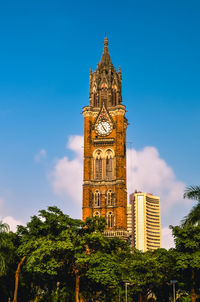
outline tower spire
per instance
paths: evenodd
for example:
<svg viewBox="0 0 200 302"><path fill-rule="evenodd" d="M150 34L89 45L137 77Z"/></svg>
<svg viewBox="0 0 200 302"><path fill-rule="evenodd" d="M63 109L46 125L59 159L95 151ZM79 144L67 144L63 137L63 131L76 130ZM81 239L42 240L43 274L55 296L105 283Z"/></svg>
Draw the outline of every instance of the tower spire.
<svg viewBox="0 0 200 302"><path fill-rule="evenodd" d="M108 67L110 65L112 66L113 65L111 60L108 48L108 39L105 35L104 42L104 47L103 52L100 63L99 64L99 68L101 69L103 67Z"/></svg>

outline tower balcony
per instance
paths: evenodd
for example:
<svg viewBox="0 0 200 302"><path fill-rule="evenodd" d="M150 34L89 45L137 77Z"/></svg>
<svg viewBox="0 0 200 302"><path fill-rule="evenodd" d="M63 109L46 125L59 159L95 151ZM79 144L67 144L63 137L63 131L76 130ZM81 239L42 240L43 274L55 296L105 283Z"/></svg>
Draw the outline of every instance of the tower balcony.
<svg viewBox="0 0 200 302"><path fill-rule="evenodd" d="M129 236L128 232L124 230L119 229L117 230L108 230L104 231L104 235L107 237L111 238L116 237L126 240L127 240L127 239Z"/></svg>

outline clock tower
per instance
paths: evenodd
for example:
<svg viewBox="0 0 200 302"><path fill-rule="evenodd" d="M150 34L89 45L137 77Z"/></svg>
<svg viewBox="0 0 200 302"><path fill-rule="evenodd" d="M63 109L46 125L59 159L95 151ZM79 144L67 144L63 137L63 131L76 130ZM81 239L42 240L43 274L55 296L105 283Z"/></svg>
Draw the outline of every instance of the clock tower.
<svg viewBox="0 0 200 302"><path fill-rule="evenodd" d="M108 41L105 37L102 58L95 71L90 70L90 81L89 106L83 107L84 125L84 168L83 191L83 221L88 217L101 216L106 218L107 224L105 235L111 237L122 237L126 238L127 234L127 201L126 178L126 136L127 120L125 116L125 107L122 103L121 85L122 77L120 66L117 72L111 61L108 48Z"/></svg>

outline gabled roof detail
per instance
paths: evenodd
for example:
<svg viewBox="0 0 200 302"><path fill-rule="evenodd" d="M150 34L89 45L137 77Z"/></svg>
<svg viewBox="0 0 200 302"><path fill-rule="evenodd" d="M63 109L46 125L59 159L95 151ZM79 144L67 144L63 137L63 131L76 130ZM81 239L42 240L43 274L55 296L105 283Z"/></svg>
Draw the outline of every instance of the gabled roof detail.
<svg viewBox="0 0 200 302"><path fill-rule="evenodd" d="M94 128L96 124L100 121L110 121L108 122L112 123L113 128L115 128L115 125L111 115L110 114L106 107L105 102L103 102L103 103L100 110L99 111L99 112L94 122L94 126L93 124Z"/></svg>

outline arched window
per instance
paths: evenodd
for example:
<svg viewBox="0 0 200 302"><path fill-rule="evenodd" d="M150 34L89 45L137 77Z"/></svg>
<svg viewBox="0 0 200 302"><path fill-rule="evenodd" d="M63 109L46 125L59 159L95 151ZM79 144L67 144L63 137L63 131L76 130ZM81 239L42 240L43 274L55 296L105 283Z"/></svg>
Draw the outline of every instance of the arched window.
<svg viewBox="0 0 200 302"><path fill-rule="evenodd" d="M101 204L101 192L100 194L99 190L96 190L93 195L93 206L95 207L99 207Z"/></svg>
<svg viewBox="0 0 200 302"><path fill-rule="evenodd" d="M107 227L109 228L113 228L114 226L114 216L113 212L108 212L107 215Z"/></svg>
<svg viewBox="0 0 200 302"><path fill-rule="evenodd" d="M97 211L93 213L93 216L96 217L100 217L100 213Z"/></svg>
<svg viewBox="0 0 200 302"><path fill-rule="evenodd" d="M115 199L114 201L114 199L115 197L113 192L111 191L113 190L108 190L106 196L106 202L107 206L113 206L114 204Z"/></svg>
<svg viewBox="0 0 200 302"><path fill-rule="evenodd" d="M109 158L107 155L106 160L106 178L108 179L112 179L112 158Z"/></svg>
<svg viewBox="0 0 200 302"><path fill-rule="evenodd" d="M102 178L102 152L99 150L97 150L95 154L95 179L97 180L101 180Z"/></svg>
<svg viewBox="0 0 200 302"><path fill-rule="evenodd" d="M107 150L106 153L106 178L109 180L111 180L113 175L112 171L113 169L113 152L111 150Z"/></svg>
<svg viewBox="0 0 200 302"><path fill-rule="evenodd" d="M102 158L96 158L95 169L96 167L95 172L96 172L95 175L96 173L96 178L97 180L101 180L102 178Z"/></svg>

